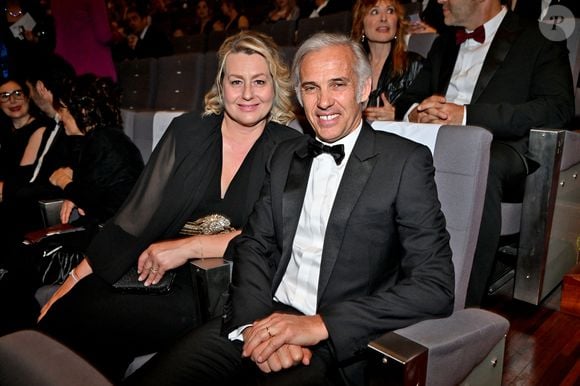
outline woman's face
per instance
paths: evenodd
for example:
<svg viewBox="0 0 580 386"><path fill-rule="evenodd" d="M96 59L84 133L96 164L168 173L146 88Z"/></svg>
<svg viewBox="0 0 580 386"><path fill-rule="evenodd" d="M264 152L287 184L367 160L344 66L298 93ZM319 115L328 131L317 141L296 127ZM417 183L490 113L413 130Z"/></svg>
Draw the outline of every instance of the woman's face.
<svg viewBox="0 0 580 386"><path fill-rule="evenodd" d="M208 17L209 15L209 9L206 1L199 1L196 8L197 15L200 19L204 19Z"/></svg>
<svg viewBox="0 0 580 386"><path fill-rule="evenodd" d="M267 63L264 57L258 54L233 53L227 56L224 68L224 76L222 81L224 106L226 119L231 120L240 125L247 127L252 127L265 122L272 108L275 96L274 83Z"/></svg>
<svg viewBox="0 0 580 386"><path fill-rule="evenodd" d="M386 43L392 41L396 35L398 28L398 17L394 3L390 1L381 0L368 10L363 20L363 30L369 42Z"/></svg>
<svg viewBox="0 0 580 386"><path fill-rule="evenodd" d="M28 115L29 111L29 99L26 97L22 88L17 82L10 81L0 85L0 105L3 112L12 120L22 118Z"/></svg>

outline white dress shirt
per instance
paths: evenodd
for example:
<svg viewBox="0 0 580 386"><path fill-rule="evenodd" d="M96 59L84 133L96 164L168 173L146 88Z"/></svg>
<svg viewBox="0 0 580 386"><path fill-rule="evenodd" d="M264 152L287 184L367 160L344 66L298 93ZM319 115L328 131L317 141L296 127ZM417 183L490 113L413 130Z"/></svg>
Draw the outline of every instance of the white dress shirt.
<svg viewBox="0 0 580 386"><path fill-rule="evenodd" d="M310 18L316 18L320 16L320 11L328 5L329 0L327 0L317 8L314 10L312 12L309 17Z"/></svg>
<svg viewBox="0 0 580 386"><path fill-rule="evenodd" d="M479 43L473 39L468 39L460 45L459 51L455 65L445 97L450 102L461 105L469 104L471 101L476 82L481 71L485 59L498 28L507 12L506 8L502 6L502 10L495 16L483 25L485 32L485 39L483 43Z"/></svg>
<svg viewBox="0 0 580 386"><path fill-rule="evenodd" d="M317 301L317 293L321 260L324 244L325 231L337 191L349 157L362 127L362 122L358 128L345 137L329 145L344 144L345 158L338 166L333 157L326 152L313 159L304 200L293 245L291 257L281 282L275 293L274 300L292 307L307 315L316 315Z"/></svg>
<svg viewBox="0 0 580 386"><path fill-rule="evenodd" d="M497 31L503 19L507 13L506 7L502 6L501 11L483 25L485 32L485 39L483 43L479 43L473 39L466 39L460 46L455 64L445 96L447 102L464 106L462 125L465 125L467 121L467 113L465 105L470 103L472 98L474 89L485 59ZM409 108L404 117L403 121L408 121L408 117L410 113L419 103L415 103ZM466 32L474 32L468 30Z"/></svg>
<svg viewBox="0 0 580 386"><path fill-rule="evenodd" d="M334 158L329 153L323 153L313 159L308 181L304 200L295 236L290 259L280 284L275 293L274 300L292 307L307 315L316 315L317 303L317 294L321 261L326 228L337 191L349 158L362 128L362 120L356 129L345 137L331 144L322 142L331 146L343 144L345 156L340 165L336 165ZM229 333L228 338L232 340L243 340L242 331L250 325L244 325Z"/></svg>

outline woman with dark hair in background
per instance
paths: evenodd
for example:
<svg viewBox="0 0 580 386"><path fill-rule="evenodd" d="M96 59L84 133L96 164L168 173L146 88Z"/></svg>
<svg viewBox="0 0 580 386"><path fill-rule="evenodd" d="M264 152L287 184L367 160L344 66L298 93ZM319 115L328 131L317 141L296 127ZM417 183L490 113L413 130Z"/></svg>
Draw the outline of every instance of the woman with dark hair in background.
<svg viewBox="0 0 580 386"><path fill-rule="evenodd" d="M369 97L369 102L364 112L367 119L372 121L379 120L394 120L395 112L393 105L396 100L414 80L422 66L423 58L416 53L408 52L404 38L407 27L404 11L398 0L358 0L353 9L353 22L351 34L353 40L362 42L363 46L368 54L372 69L373 90Z"/></svg>
<svg viewBox="0 0 580 386"><path fill-rule="evenodd" d="M61 223L68 223L71 211L77 206L81 215L80 223L100 224L112 217L129 193L143 168L143 161L139 150L123 131L120 110L120 91L111 78L99 78L92 74L86 74L77 78L61 98L60 106L55 106L60 116L65 132L69 136L84 136L76 164L55 170L49 180L54 185L62 189L65 200L61 212Z"/></svg>
<svg viewBox="0 0 580 386"><path fill-rule="evenodd" d="M186 331L197 326L202 322L198 304L198 296L192 281L188 259L222 256L230 240L236 236L246 221L257 199L266 174L266 164L275 146L280 142L298 135L296 131L281 125L293 119L289 71L271 38L253 31L246 31L226 39L218 53L218 70L214 85L205 98L205 112L202 118L192 112L175 118L154 151L134 190L114 218L98 233L86 252L86 257L72 272L42 311L39 327L83 355L114 382L119 381L133 357L158 351ZM128 272L139 276L140 288L148 288L158 283L167 275L175 276L171 287L163 295L119 292L112 285ZM210 235L205 229L215 230Z"/></svg>
<svg viewBox="0 0 580 386"><path fill-rule="evenodd" d="M8 78L0 82L0 201L9 196L12 189L31 177L33 165L36 161L42 137L48 123L33 103L30 102L30 90L25 81L14 78Z"/></svg>

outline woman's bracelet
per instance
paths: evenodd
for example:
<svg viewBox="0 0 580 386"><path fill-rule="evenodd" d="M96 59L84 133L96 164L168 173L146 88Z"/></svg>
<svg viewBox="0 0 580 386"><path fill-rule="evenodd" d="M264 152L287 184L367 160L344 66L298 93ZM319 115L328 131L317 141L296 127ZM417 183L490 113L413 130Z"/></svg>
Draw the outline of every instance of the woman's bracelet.
<svg viewBox="0 0 580 386"><path fill-rule="evenodd" d="M69 273L69 277L70 275L73 279L76 284L79 280L80 280L78 276L77 276L74 267Z"/></svg>

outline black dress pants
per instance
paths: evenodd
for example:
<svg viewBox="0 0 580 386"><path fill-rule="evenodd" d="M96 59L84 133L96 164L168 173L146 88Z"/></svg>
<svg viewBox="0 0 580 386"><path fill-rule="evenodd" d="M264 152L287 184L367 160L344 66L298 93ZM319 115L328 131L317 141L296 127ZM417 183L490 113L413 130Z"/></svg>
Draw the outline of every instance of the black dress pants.
<svg viewBox="0 0 580 386"><path fill-rule="evenodd" d="M501 232L501 203L504 196L509 195L513 197L522 196L527 171L523 156L518 153L514 148L507 144L494 141L491 147L490 164L482 220L467 292L466 306L480 306L484 299L493 270Z"/></svg>
<svg viewBox="0 0 580 386"><path fill-rule="evenodd" d="M343 385L326 344L320 345L313 349L313 357L309 366L300 365L292 368L269 374L262 373L250 359L243 359L241 355L242 349L242 342L236 341L230 341L227 337L220 335L221 325L221 318L216 318L178 340L170 349L156 355L140 369L124 381L123 385L146 386L152 385L176 386L180 385L195 386L247 385L274 386Z"/></svg>
<svg viewBox="0 0 580 386"><path fill-rule="evenodd" d="M128 365L134 357L159 351L178 337L201 323L197 296L193 289L189 267L185 265L177 269L177 274L170 293L158 295L119 293L109 284L94 274L90 275L83 279L65 296L56 302L39 324L39 329L68 346L86 359L114 383L120 382Z"/></svg>

